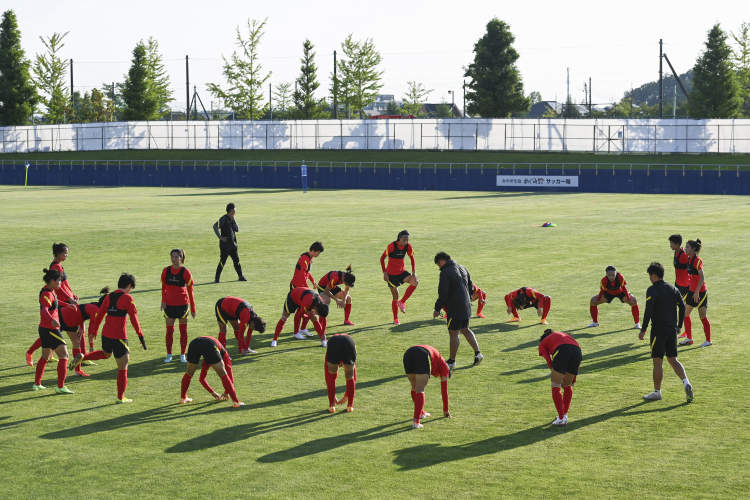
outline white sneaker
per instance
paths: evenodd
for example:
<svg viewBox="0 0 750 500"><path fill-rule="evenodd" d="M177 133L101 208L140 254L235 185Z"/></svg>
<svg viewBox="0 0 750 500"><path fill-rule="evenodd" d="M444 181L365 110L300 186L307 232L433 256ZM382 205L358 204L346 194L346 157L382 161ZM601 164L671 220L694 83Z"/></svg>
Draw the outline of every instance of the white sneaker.
<svg viewBox="0 0 750 500"><path fill-rule="evenodd" d="M691 345L694 343L692 339L687 338L683 338L679 343L680 346Z"/></svg>
<svg viewBox="0 0 750 500"><path fill-rule="evenodd" d="M276 340L272 340L270 344L270 347L275 347L277 346L277 342Z"/></svg>
<svg viewBox="0 0 750 500"><path fill-rule="evenodd" d="M298 332L293 335L293 337L296 339L303 340L307 338L305 335L300 332Z"/></svg>
<svg viewBox="0 0 750 500"><path fill-rule="evenodd" d="M637 323L635 323L633 328L637 330L640 330L641 329L641 325L638 321Z"/></svg>
<svg viewBox="0 0 750 500"><path fill-rule="evenodd" d="M315 335L307 330L309 329L302 329L304 330L300 330L299 333L307 337L311 337Z"/></svg>
<svg viewBox="0 0 750 500"><path fill-rule="evenodd" d="M258 352L252 349L247 349L245 352L246 355L255 354Z"/></svg>
<svg viewBox="0 0 750 500"><path fill-rule="evenodd" d="M643 396L643 399L647 401L657 401L662 399L662 395L661 395L660 391L654 391L650 393Z"/></svg>
<svg viewBox="0 0 750 500"><path fill-rule="evenodd" d="M474 358L474 361L473 366L475 366L479 365L484 358L484 357L481 352L477 354L476 354Z"/></svg>
<svg viewBox="0 0 750 500"><path fill-rule="evenodd" d="M565 415L561 418L557 417L552 423L552 425L560 426L565 425L567 425L568 422L567 415Z"/></svg>
<svg viewBox="0 0 750 500"><path fill-rule="evenodd" d="M183 363L187 363L186 355L182 354L180 356L180 362Z"/></svg>
<svg viewBox="0 0 750 500"><path fill-rule="evenodd" d="M164 363L170 363L172 360L172 354L167 354L167 355L164 360Z"/></svg>
<svg viewBox="0 0 750 500"><path fill-rule="evenodd" d="M327 347L327 341L328 340L325 339L321 340L321 347Z"/></svg>
<svg viewBox="0 0 750 500"><path fill-rule="evenodd" d="M686 400L689 404L693 401L694 397L693 389L692 385L689 383L684 385L684 388L686 396Z"/></svg>
<svg viewBox="0 0 750 500"><path fill-rule="evenodd" d="M713 345L711 341L704 341L700 346L701 347L705 347Z"/></svg>
<svg viewBox="0 0 750 500"><path fill-rule="evenodd" d="M590 327L598 327L599 325L599 323L597 322L592 322L587 326Z"/></svg>
<svg viewBox="0 0 750 500"><path fill-rule="evenodd" d="M412 424L412 428L415 429L422 429L424 428L423 424L417 422L413 422Z"/></svg>

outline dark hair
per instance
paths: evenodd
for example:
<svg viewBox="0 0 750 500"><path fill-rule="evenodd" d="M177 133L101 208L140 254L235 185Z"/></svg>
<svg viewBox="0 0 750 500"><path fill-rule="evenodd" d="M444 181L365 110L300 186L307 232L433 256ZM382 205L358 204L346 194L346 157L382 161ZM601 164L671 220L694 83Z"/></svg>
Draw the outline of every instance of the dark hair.
<svg viewBox="0 0 750 500"><path fill-rule="evenodd" d="M691 247L696 253L700 252L702 245L700 238L695 240L691 240L687 241L687 245Z"/></svg>
<svg viewBox="0 0 750 500"><path fill-rule="evenodd" d="M328 305L323 303L318 300L317 303L314 303L313 306L316 309L319 316L324 318L328 316L329 311L329 307Z"/></svg>
<svg viewBox="0 0 750 500"><path fill-rule="evenodd" d="M316 241L309 247L309 251L314 251L321 252L325 251L322 243L318 241Z"/></svg>
<svg viewBox="0 0 750 500"><path fill-rule="evenodd" d="M100 290L100 296L97 302L97 306L100 307L106 296L109 292L109 287L105 287Z"/></svg>
<svg viewBox="0 0 750 500"><path fill-rule="evenodd" d="M343 282L350 287L353 287L355 283L356 278L355 275L350 272L344 272L343 275Z"/></svg>
<svg viewBox="0 0 750 500"><path fill-rule="evenodd" d="M668 237L669 241L677 244L680 245L682 244L682 236L679 234L674 234Z"/></svg>
<svg viewBox="0 0 750 500"><path fill-rule="evenodd" d="M51 281L59 280L61 278L61 274L60 271L55 269L51 270L45 268L43 271L44 274L43 279L44 282L47 283Z"/></svg>
<svg viewBox="0 0 750 500"><path fill-rule="evenodd" d="M449 255L445 252L440 251L436 254L434 258L434 263L438 265L438 261L442 260L447 261L451 259Z"/></svg>
<svg viewBox="0 0 750 500"><path fill-rule="evenodd" d="M61 242L62 243L53 243L52 248L53 255L55 256L64 252L68 247L67 245Z"/></svg>
<svg viewBox="0 0 750 500"><path fill-rule="evenodd" d="M252 319L253 329L259 333L264 333L266 329L266 323L260 316L256 316Z"/></svg>
<svg viewBox="0 0 750 500"><path fill-rule="evenodd" d="M616 269L615 266L610 265L606 267L605 272L615 271L616 273Z"/></svg>
<svg viewBox="0 0 750 500"><path fill-rule="evenodd" d="M132 274L122 273L118 280L118 288L123 289L130 285L134 289L136 285L135 277Z"/></svg>
<svg viewBox="0 0 750 500"><path fill-rule="evenodd" d="M553 330L549 328L545 330L542 336L540 337L539 341L540 343L549 335L553 332Z"/></svg>
<svg viewBox="0 0 750 500"><path fill-rule="evenodd" d="M228 213L233 210L235 209L235 207L234 203L228 203L226 206L226 212Z"/></svg>
<svg viewBox="0 0 750 500"><path fill-rule="evenodd" d="M657 262L652 262L647 269L647 273L650 275L655 275L661 279L663 279L664 275L664 269L663 265Z"/></svg>
<svg viewBox="0 0 750 500"><path fill-rule="evenodd" d="M170 256L174 253L178 253L180 257L182 262L184 263L185 259L185 254L184 250L179 248L176 248L170 251Z"/></svg>
<svg viewBox="0 0 750 500"><path fill-rule="evenodd" d="M403 229L405 230L400 231L397 236L397 240L401 238L403 236L410 236L410 234L407 230Z"/></svg>

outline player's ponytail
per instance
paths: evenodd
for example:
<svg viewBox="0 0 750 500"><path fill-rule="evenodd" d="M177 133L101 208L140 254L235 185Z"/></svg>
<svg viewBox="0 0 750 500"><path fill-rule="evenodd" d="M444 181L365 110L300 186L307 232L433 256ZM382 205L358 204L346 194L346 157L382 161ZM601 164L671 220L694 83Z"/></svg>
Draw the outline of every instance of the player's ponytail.
<svg viewBox="0 0 750 500"><path fill-rule="evenodd" d="M100 296L96 304L100 307L105 298L109 292L109 287L105 287L100 290L99 292Z"/></svg>
<svg viewBox="0 0 750 500"><path fill-rule="evenodd" d="M546 337L552 333L552 329L548 328L549 329L546 329L541 337L540 336L539 342L541 343Z"/></svg>
<svg viewBox="0 0 750 500"><path fill-rule="evenodd" d="M348 273L351 273L352 271L352 265L350 264L346 267L345 271Z"/></svg>
<svg viewBox="0 0 750 500"><path fill-rule="evenodd" d="M687 245L691 247L695 253L699 253L701 249L702 245L702 243L700 239L695 239L697 240L688 240Z"/></svg>
<svg viewBox="0 0 750 500"><path fill-rule="evenodd" d="M45 283L49 283L51 281L55 281L60 279L61 275L60 271L55 269L51 270L45 268L43 269L44 277L43 275L43 280Z"/></svg>

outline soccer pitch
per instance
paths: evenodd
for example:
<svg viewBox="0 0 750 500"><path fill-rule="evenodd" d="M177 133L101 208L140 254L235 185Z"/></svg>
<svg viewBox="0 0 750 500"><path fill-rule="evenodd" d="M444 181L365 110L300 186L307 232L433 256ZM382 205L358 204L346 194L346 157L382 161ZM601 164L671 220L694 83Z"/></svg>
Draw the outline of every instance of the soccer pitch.
<svg viewBox="0 0 750 500"><path fill-rule="evenodd" d="M19 187L0 187L0 339L0 438L6 498L121 497L318 498L340 496L371 498L583 498L742 497L750 486L746 462L750 438L746 384L750 340L743 329L749 320L740 283L750 274L750 265L740 254L750 246L750 204L747 197L459 192L321 191L210 189ZM113 289L121 271L136 275L135 300L148 345L143 352L130 326L131 358L127 395L134 403L115 406L116 367L113 358L87 368L89 380L68 375L72 396L54 395L54 363L47 366L44 391L32 393L33 369L23 363L25 349L37 338L38 294L54 241L65 241L71 253L64 265L74 292L87 303L106 285ZM702 241L714 346L698 349L704 333L693 311L695 345L680 349L680 357L695 388L695 402L687 405L680 381L665 364L662 402L644 403L640 397L653 389L647 341L638 341L629 308L617 301L600 307L600 327L588 330L590 297L596 293L606 265L616 265L643 309L648 264L656 259L665 265L670 283L674 275L667 237L676 232ZM164 322L160 312L160 274L173 247L182 247L196 282L197 318L189 322L189 338L218 333L213 307L218 298L232 294L247 299L269 324L266 333L252 335L256 355L240 357L230 330L228 349L234 360L237 393L247 406L239 409L213 401L194 376L190 391L194 403L177 405L184 364L164 364ZM332 307L327 331L352 334L358 348L355 412L328 414L322 369L324 351L316 340L292 340L290 318L276 348L269 347L297 258L316 239L326 247L311 269L315 278L351 263L356 276L351 327L343 327L343 311ZM449 387L453 419L442 418L438 380L427 385L425 429L411 430L412 403L402 365L402 353L413 344L432 344L447 357L448 337L444 322L431 319L439 275L432 256L442 249L470 270L473 280L489 294L484 319L471 319L485 361L472 369L472 351L463 340ZM547 368L536 347L543 329L533 310L521 311L521 324L508 323L503 294L527 285L552 296L550 327L571 333L581 345L583 358L566 429L549 426L555 416ZM383 280L378 256L403 228L410 230L420 282L398 327L391 325L390 294ZM239 251L247 283L237 282L231 264L226 266L220 284L212 284L219 248L211 227L230 201L237 205ZM211 372L208 382L220 389L220 380ZM337 383L341 397L345 380L341 371ZM556 228L539 228L546 220L557 224Z"/></svg>

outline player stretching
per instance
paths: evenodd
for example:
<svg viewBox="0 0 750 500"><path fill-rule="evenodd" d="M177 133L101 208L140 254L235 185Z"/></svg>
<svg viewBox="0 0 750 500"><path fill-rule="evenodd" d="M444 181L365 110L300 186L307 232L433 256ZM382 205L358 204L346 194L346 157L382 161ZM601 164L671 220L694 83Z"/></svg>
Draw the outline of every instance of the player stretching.
<svg viewBox="0 0 750 500"><path fill-rule="evenodd" d="M574 385L576 380L582 358L581 350L578 343L568 334L547 329L541 337L539 343L538 352L545 360L551 371L552 396L558 415L551 425L566 425L568 421L568 412L572 398ZM561 386L564 390L561 395Z"/></svg>
<svg viewBox="0 0 750 500"><path fill-rule="evenodd" d="M350 317L352 305L352 299L349 293L350 288L354 286L355 281L355 277L352 273L352 268L350 264L345 271L331 271L319 279L317 286L320 297L322 302L328 305L332 299L336 302L337 306L344 308L344 325L352 326L355 324L350 321ZM344 285L343 291L339 285ZM304 330L304 322L302 327Z"/></svg>
<svg viewBox="0 0 750 500"><path fill-rule="evenodd" d="M312 260L320 255L324 250L322 243L316 240L309 248L309 251L301 254L296 265L290 285L290 291L297 287L308 288L307 281L312 284L312 288L316 287L314 279L310 272L312 265ZM307 336L313 336L303 325L300 331L300 322L302 319L302 313L300 309L296 311L294 321L294 337L298 339L303 339Z"/></svg>
<svg viewBox="0 0 750 500"><path fill-rule="evenodd" d="M689 345L693 344L692 333L692 324L689 322L692 309L697 308L703 327L706 340L701 344L701 347L711 346L711 328L707 313L708 299L702 260L698 255L702 247L701 240L689 240L686 244L686 250L689 258L687 271L690 277L690 281L689 290L685 299L686 306L685 321L685 330L687 338L680 341L680 345Z"/></svg>
<svg viewBox="0 0 750 500"><path fill-rule="evenodd" d="M138 336L143 349L146 350L146 344L138 318L136 306L129 292L135 288L136 283L133 275L123 273L118 280L118 289L108 294L104 299L98 312L91 322L90 329L96 336L100 324L104 319L104 324L102 332L102 350L89 352L84 358L90 360L107 359L114 354L118 369L117 382L117 403L131 403L133 399L125 398L124 394L127 386L128 376L129 351L126 327L126 316L130 317L130 321Z"/></svg>
<svg viewBox="0 0 750 500"><path fill-rule="evenodd" d="M171 251L170 256L173 265L164 268L161 275L162 290L161 307L166 321L166 336L165 341L167 354L164 362L169 363L172 359L172 348L175 320L179 319L180 343L180 361L184 364L186 360L185 354L188 341L187 325L188 305L189 303L191 316L195 319L196 309L193 290L193 280L190 271L184 266L185 256L184 250L178 248Z"/></svg>
<svg viewBox="0 0 750 500"><path fill-rule="evenodd" d="M356 348L354 340L351 336L344 334L337 334L330 337L328 341L327 350L324 359L324 372L329 404L329 412L333 414L336 410L336 406L347 402L346 412L353 412L353 402L355 393L356 379ZM336 381L338 373L338 368L343 364L346 381L346 395L339 400L336 399Z"/></svg>
<svg viewBox="0 0 750 500"><path fill-rule="evenodd" d="M690 276L688 272L688 266L689 256L681 246L683 240L681 234L674 234L669 237L670 248L674 251L673 264L675 271L675 286L682 296L683 300L686 300L690 284ZM685 326L689 325L692 326L690 316L684 318ZM687 332L683 332L679 338L687 337Z"/></svg>
<svg viewBox="0 0 750 500"><path fill-rule="evenodd" d="M67 332L73 345L73 349L74 357L69 367L75 369L76 374L83 377L90 376L81 369L80 364L86 353L80 349L86 345L86 336L85 321L95 317L99 310L100 303L93 303L81 304L71 307L63 307L59 311L61 330Z"/></svg>
<svg viewBox="0 0 750 500"><path fill-rule="evenodd" d="M199 380L205 389L217 400L225 400L229 397L233 402L233 407L237 408L245 404L238 400L235 390L231 359L228 353L218 340L209 336L202 336L191 341L187 353L187 359L186 372L182 379L181 386L180 404L185 404L191 402L192 398L188 397L187 393L192 377L198 366L201 356L203 360ZM216 393L206 380L209 367L213 368L221 380L225 390L223 396Z"/></svg>
<svg viewBox="0 0 750 500"><path fill-rule="evenodd" d="M537 309L538 314L541 318L540 323L545 325L548 324L547 318L551 305L551 297L543 294L530 287L522 287L505 295L505 299L508 314L512 314L511 322L516 322L520 321L518 310L532 307Z"/></svg>
<svg viewBox="0 0 750 500"><path fill-rule="evenodd" d="M471 302L478 301L476 316L479 318L486 318L482 311L486 303L487 294L477 286L477 284L472 282L473 288L471 298ZM444 306L440 315L440 319L444 319L445 315L448 312Z"/></svg>
<svg viewBox="0 0 750 500"><path fill-rule="evenodd" d="M444 416L448 419L451 415L449 409L448 382L451 372L445 360L435 347L427 345L417 345L406 350L403 357L404 370L411 384L411 396L414 403L414 410L412 427L416 429L424 428L420 420L432 415L424 411L425 401L424 391L431 375L441 377L441 391Z"/></svg>
<svg viewBox="0 0 750 500"><path fill-rule="evenodd" d="M276 326L274 336L271 342L271 347L276 347L278 338L289 315L301 310L301 315L308 314L321 340L321 346L326 347L327 345L325 334L325 320L329 311L328 305L324 304L317 293L308 288L298 287L289 292L285 301L282 312L282 316Z"/></svg>
<svg viewBox="0 0 750 500"><path fill-rule="evenodd" d="M599 293L591 298L590 303L590 311L592 322L588 327L595 327L599 326L598 319L598 305L610 302L617 297L621 302L626 303L631 306L631 312L635 323L634 328L640 330L640 314L636 298L627 290L625 277L617 271L615 267L610 265L605 269L605 275L601 280Z"/></svg>
<svg viewBox="0 0 750 500"><path fill-rule="evenodd" d="M393 323L399 326L398 310L405 314L406 308L405 303L412 294L418 285L418 279L415 273L415 263L413 249L409 242L409 238L410 234L407 230L403 230L397 234L397 240L390 243L384 251L380 259L381 266L383 273L383 278L389 286L393 298L392 303ZM409 285L400 301L399 299L398 287L404 283L408 283ZM411 261L411 274L404 269L404 259L407 254ZM387 256L388 263L386 268L385 260Z"/></svg>
<svg viewBox="0 0 750 500"><path fill-rule="evenodd" d="M260 334L265 332L266 324L249 303L243 299L236 297L229 296L218 300L215 306L215 313L219 328L219 340L222 346L226 348L226 335L227 331L226 327L227 321L233 326L234 334L238 342L239 354L254 354L257 352L249 348L252 336L253 330L257 330ZM247 327L247 338L245 339L244 332Z"/></svg>
<svg viewBox="0 0 750 500"><path fill-rule="evenodd" d="M55 292L61 285L62 277L59 270L53 270L43 269L45 286L39 291L40 319L38 331L42 348L42 356L37 364L34 383L31 388L35 391L45 389L42 383L43 374L53 351L58 355L57 374L57 383L56 392L63 394L74 394L65 385L68 367L68 354L66 344L61 335L58 308L58 300Z"/></svg>

